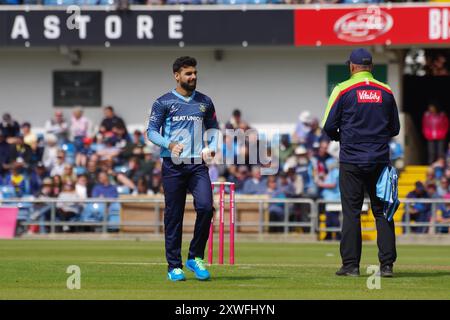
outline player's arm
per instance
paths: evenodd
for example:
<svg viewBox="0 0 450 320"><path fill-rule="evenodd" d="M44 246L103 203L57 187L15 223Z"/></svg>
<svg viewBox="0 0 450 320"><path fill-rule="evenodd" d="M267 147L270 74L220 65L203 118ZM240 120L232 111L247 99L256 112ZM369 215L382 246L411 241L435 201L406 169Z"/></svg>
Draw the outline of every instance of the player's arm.
<svg viewBox="0 0 450 320"><path fill-rule="evenodd" d="M161 147L168 148L171 142L165 137L160 134L160 130L162 125L165 120L166 114L166 108L157 101L153 105L149 118L148 122L147 133L147 138L153 143Z"/></svg>
<svg viewBox="0 0 450 320"><path fill-rule="evenodd" d="M331 139L336 141L340 141L340 134L339 129L341 121L341 108L340 104L341 92L338 84L332 92L330 96L322 123L322 128Z"/></svg>
<svg viewBox="0 0 450 320"><path fill-rule="evenodd" d="M394 96L392 96L392 101L391 114L389 126L391 138L399 134L400 128L400 124L398 110Z"/></svg>
<svg viewBox="0 0 450 320"><path fill-rule="evenodd" d="M211 102L207 110L204 121L205 128L208 132L207 137L207 144L209 149L213 152L217 152L218 147L219 131L219 125L217 119L214 105L211 100Z"/></svg>

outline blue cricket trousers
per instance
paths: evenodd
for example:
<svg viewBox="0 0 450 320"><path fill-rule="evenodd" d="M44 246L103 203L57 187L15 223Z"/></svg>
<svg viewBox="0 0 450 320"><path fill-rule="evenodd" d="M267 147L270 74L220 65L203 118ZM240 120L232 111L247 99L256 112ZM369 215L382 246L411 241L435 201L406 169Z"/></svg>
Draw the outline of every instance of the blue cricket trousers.
<svg viewBox="0 0 450 320"><path fill-rule="evenodd" d="M209 234L209 230L211 219L213 215L213 199L211 183L207 166L204 164L173 164L171 158L163 158L162 173L162 180L165 197L165 207L164 216L166 257L169 271L174 268L183 268L181 252L182 246L182 231L186 197L188 190L192 193L194 200L194 207L197 214L196 218L193 238L190 244L188 259L192 259L196 257L204 258L204 253Z"/></svg>

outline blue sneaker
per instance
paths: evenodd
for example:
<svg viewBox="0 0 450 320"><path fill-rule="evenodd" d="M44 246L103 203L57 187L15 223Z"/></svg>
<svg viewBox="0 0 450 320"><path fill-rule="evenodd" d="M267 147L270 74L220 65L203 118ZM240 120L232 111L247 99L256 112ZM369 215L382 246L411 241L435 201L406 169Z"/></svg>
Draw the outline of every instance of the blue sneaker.
<svg viewBox="0 0 450 320"><path fill-rule="evenodd" d="M187 260L186 265L186 266L190 271L194 272L197 279L202 280L206 280L210 279L210 275L208 271L205 267L205 263L204 263L203 259L196 257L198 258Z"/></svg>
<svg viewBox="0 0 450 320"><path fill-rule="evenodd" d="M168 279L172 281L184 281L186 280L184 272L181 268L175 268L168 272Z"/></svg>

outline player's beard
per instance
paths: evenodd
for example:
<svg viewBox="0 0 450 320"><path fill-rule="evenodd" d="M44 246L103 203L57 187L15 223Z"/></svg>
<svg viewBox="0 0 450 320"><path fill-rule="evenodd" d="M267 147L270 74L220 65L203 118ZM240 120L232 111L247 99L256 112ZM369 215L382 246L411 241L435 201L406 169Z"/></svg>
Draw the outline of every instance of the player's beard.
<svg viewBox="0 0 450 320"><path fill-rule="evenodd" d="M190 82L180 82L180 86L184 89L189 92L193 92L196 88L196 80L194 80Z"/></svg>

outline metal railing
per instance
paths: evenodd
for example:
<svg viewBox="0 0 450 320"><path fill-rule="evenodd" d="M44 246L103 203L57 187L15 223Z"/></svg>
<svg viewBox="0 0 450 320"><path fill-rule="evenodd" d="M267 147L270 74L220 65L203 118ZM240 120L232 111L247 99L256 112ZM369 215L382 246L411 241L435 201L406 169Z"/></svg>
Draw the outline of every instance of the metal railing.
<svg viewBox="0 0 450 320"><path fill-rule="evenodd" d="M143 227L153 227L158 235L164 223L160 218L161 209L164 202L164 198L143 199L97 198L66 200L52 198L48 199L36 199L12 198L10 199L0 199L0 206L14 206L20 209L29 208L30 213L26 218L21 217L19 223L23 227L37 225L42 228L49 227L49 233L55 233L57 227L64 227L87 226L100 228L101 233L106 233L112 230L118 230L122 227L136 226ZM300 229L305 233L313 234L321 232L339 232L342 225L342 210L339 210L340 227L320 227L320 214L324 213L327 205L340 205L340 201L315 200L308 198L267 198L249 199L236 197L236 209L239 210L239 203L252 203L258 206L258 220L242 222L237 215L235 226L238 232L240 227L257 227L260 234L278 228L278 232L286 234L294 230ZM109 210L105 209L99 221L59 221L57 215L58 205L69 204L105 204L106 209L112 203L132 203L137 204L154 203L154 221L116 222L109 221ZM450 227L450 223L436 223L436 216L438 205L445 204L450 204L450 199L400 199L405 206L403 220L395 223L396 227L402 227L405 234L415 232L435 234L437 227ZM412 205L419 204L429 205L430 215L428 221L413 221L411 210ZM282 204L283 216L281 221L270 221L270 204ZM46 210L50 210L50 220L31 218L38 216L34 204L46 204ZM370 206L370 201L365 198L362 212L367 211ZM362 228L363 231L374 231L375 227L370 228ZM194 200L187 198L186 203L192 203ZM184 226L193 226L193 223L189 223ZM269 212L269 219L266 218ZM299 208L299 204L304 206Z"/></svg>

